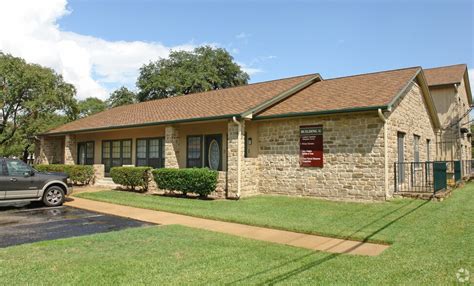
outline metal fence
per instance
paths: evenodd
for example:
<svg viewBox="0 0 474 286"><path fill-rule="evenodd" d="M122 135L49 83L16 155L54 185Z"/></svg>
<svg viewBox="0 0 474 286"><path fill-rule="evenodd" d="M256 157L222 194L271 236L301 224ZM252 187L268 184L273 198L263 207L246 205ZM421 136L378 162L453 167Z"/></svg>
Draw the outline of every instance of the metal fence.
<svg viewBox="0 0 474 286"><path fill-rule="evenodd" d="M435 193L441 190L448 188L448 186L454 186L462 180L462 178L470 177L474 170L474 160L465 160L461 161L447 161L425 162L398 162L394 163L394 182L395 192L400 193L406 192L413 193Z"/></svg>
<svg viewBox="0 0 474 286"><path fill-rule="evenodd" d="M415 192L420 193L433 192L433 162L395 162L394 165L394 176L395 192Z"/></svg>

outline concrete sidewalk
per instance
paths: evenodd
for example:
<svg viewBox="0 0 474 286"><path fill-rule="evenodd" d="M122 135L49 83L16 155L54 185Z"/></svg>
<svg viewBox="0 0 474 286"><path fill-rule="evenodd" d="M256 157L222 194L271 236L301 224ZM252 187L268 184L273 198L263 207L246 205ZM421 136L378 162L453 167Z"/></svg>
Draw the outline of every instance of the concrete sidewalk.
<svg viewBox="0 0 474 286"><path fill-rule="evenodd" d="M227 222L205 219L165 212L138 208L101 202L78 198L74 197L73 200L66 203L67 206L103 213L130 218L141 221L164 225L176 224L239 236L252 239L282 244L314 250L335 253L341 253L357 255L377 256L390 246L385 245L332 238L286 231Z"/></svg>

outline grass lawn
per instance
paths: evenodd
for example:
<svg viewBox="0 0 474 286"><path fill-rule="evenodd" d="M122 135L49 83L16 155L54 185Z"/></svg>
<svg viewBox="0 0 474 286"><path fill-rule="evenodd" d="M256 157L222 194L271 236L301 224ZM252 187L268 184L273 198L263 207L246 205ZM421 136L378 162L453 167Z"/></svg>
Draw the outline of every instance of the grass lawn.
<svg viewBox="0 0 474 286"><path fill-rule="evenodd" d="M128 200L128 205L137 204L142 200L153 200L142 204L150 206L154 203L157 209L172 208L203 213L204 215L263 222L283 228L295 222L295 228L313 232L323 231L335 235L348 235L392 241L393 245L379 256L370 257L330 254L252 240L179 226L162 226L128 230L103 234L37 243L0 249L0 284L127 284L271 284L276 283L293 284L392 284L435 285L456 284L456 273L459 268L465 268L474 274L474 183L454 192L452 197L441 203L405 200L379 204L344 204L301 199L259 197L238 201L201 201L154 197L150 198L128 193L100 193L80 194L86 197Z"/></svg>
<svg viewBox="0 0 474 286"><path fill-rule="evenodd" d="M407 228L418 227L420 223L429 226L444 217L444 212L449 208L458 209L465 200L474 201L473 193L474 189L474 184L468 187L466 191L461 191L466 197L457 203L458 197L442 203L434 203L421 200L399 199L384 203L353 203L335 202L305 198L296 198L280 196L260 196L242 199L238 201L228 200L204 200L157 196L118 191L106 191L90 193L79 193L78 197L100 201L148 209L165 211L193 216L287 230L336 237L368 241L393 243L401 236L405 235ZM472 213L473 206L466 206Z"/></svg>

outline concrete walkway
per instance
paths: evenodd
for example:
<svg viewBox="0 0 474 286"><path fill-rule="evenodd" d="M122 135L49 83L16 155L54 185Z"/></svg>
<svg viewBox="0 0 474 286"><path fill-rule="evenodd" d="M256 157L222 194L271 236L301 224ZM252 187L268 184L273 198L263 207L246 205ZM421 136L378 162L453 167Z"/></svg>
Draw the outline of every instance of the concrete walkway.
<svg viewBox="0 0 474 286"><path fill-rule="evenodd" d="M288 245L314 250L335 253L341 253L357 255L377 256L390 246L385 245L347 240L326 237L273 229L219 221L199 218L183 215L119 205L78 198L73 198L73 200L66 203L67 206L103 213L130 218L141 221L164 225L178 224L184 226L208 230L258 240Z"/></svg>

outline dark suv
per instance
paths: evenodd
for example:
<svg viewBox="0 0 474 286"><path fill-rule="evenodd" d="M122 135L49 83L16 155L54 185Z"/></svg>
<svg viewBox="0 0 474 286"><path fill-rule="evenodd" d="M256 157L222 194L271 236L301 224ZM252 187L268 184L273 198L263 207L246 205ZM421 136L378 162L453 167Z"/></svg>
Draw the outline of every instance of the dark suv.
<svg viewBox="0 0 474 286"><path fill-rule="evenodd" d="M72 193L72 185L67 174L61 173L53 173L39 172L20 160L12 159L6 159L0 158L0 203L11 202L41 201L47 206L59 206L63 204L66 196Z"/></svg>

